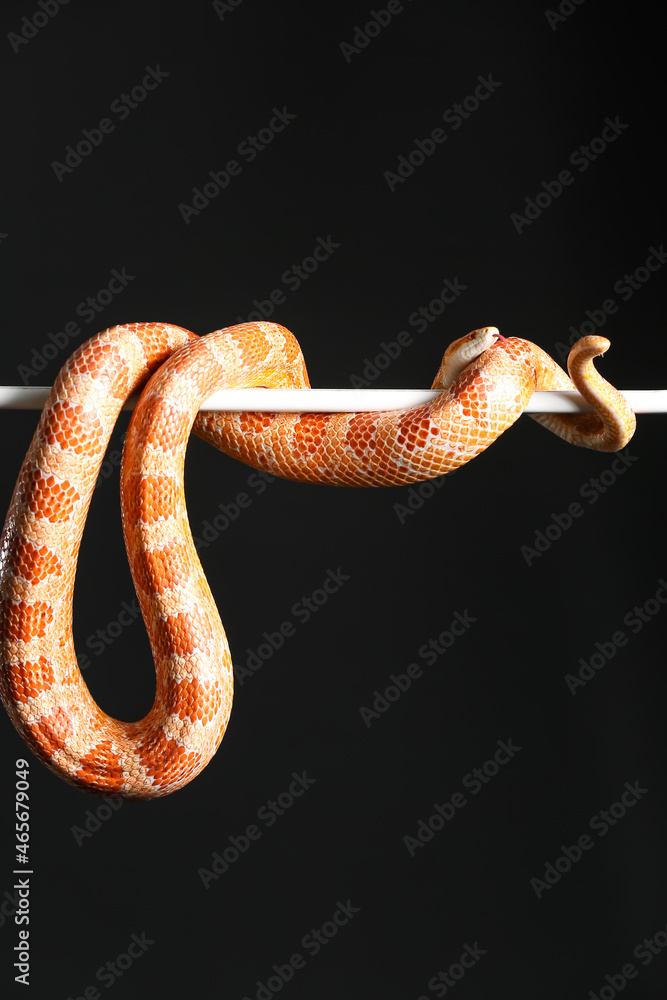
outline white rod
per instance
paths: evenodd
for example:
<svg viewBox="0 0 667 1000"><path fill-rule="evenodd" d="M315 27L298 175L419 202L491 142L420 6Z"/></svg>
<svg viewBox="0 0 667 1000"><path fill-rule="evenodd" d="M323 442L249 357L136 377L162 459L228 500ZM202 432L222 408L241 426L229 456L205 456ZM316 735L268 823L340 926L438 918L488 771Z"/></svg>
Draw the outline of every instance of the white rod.
<svg viewBox="0 0 667 1000"><path fill-rule="evenodd" d="M226 389L215 393L200 408L207 411L306 412L364 412L400 409L428 402L439 395L437 390L405 389ZM526 409L527 413L579 412L591 409L577 392L554 390L535 392ZM25 386L0 386L0 409L21 409L38 410L42 408L51 387ZM634 411L638 413L667 413L667 390L623 390L623 394ZM135 400L131 398L124 408L133 409Z"/></svg>

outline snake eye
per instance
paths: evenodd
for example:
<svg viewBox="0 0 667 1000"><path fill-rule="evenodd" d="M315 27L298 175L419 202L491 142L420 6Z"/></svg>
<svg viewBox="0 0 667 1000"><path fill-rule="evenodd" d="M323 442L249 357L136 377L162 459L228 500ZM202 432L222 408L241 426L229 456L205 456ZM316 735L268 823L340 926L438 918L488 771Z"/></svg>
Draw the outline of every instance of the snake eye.
<svg viewBox="0 0 667 1000"><path fill-rule="evenodd" d="M475 332L471 332L469 335L469 340L473 340L476 339L477 335L477 333Z"/></svg>

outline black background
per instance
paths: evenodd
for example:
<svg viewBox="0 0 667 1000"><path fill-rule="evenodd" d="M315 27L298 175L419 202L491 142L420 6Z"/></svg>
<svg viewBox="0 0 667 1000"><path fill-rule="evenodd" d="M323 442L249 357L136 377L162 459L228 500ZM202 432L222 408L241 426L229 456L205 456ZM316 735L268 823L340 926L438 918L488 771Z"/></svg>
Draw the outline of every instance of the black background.
<svg viewBox="0 0 667 1000"><path fill-rule="evenodd" d="M229 730L214 761L192 785L165 799L113 809L58 780L31 757L31 989L13 986L13 766L25 748L6 719L1 728L0 977L4 994L54 998L172 996L251 998L298 951L306 962L278 992L288 998L434 997L428 981L457 962L466 944L485 953L448 992L458 998L611 997L624 964L638 969L623 991L628 999L665 997L667 952L645 965L632 951L646 938L666 941L663 646L667 611L661 609L635 634L622 620L654 596L665 575L661 416L642 416L621 475L606 474L604 491L585 484L611 469L615 457L569 447L526 418L407 515L408 488L364 491L272 482L260 496L249 482L250 470L192 441L185 484L195 536L243 491L253 502L200 552L238 665L286 620L296 631L237 691ZM372 385L427 386L449 341L482 324L534 340L552 354L609 297L619 305L602 330L613 344L599 369L620 388L664 387L664 273L658 270L624 302L614 283L640 267L665 238L661 53L657 15L646 2L612 9L590 0L551 27L542 4L408 2L358 54L340 50L370 18L370 3L283 4L246 0L218 14L211 3L84 3L72 0L15 52L8 36L42 8L30 3L3 4L3 41L2 382L19 384L52 334L77 318L82 331L28 383L49 384L74 345L115 322L163 320L203 333L242 320L277 287L287 298L271 317L297 334L315 386L345 386L403 329L415 339ZM84 675L101 706L120 718L140 718L153 701L153 672L141 622L132 624L99 656L86 643L134 598L121 540L116 475L97 489L81 554L74 637L91 662ZM499 739L522 749L413 857L403 841L495 753ZM35 413L3 414L1 494L5 507L35 424ZM233 157L244 166L224 191L186 225L178 207ZM392 193L383 174L439 126L449 137ZM564 679L621 628L630 640L573 696ZM518 234L510 217L569 166L575 181ZM413 662L424 670L407 691L367 727L359 711ZM116 129L59 182L52 165L106 116ZM296 117L252 163L239 157L236 147L284 107ZM585 832L595 845L539 898L532 882ZM418 656L419 648L447 628L458 610L477 620L433 666ZM200 872L253 822L261 838L205 888ZM256 813L303 771L316 782L269 828ZM575 501L584 513L529 565L521 550ZM588 826L594 816L620 799L626 781L647 791L602 838ZM617 116L627 127L583 173L567 161ZM338 569L349 578L308 621L298 622L292 607ZM157 65L169 75L122 121L109 107ZM454 131L441 117L489 75L501 85ZM134 277L90 323L77 316L77 305L106 287L114 267ZM408 317L456 279L467 289L421 333ZM315 956L301 940L349 900L358 911ZM319 236L340 245L295 291L280 276L312 253ZM119 977L95 975L127 949L133 933L153 942Z"/></svg>

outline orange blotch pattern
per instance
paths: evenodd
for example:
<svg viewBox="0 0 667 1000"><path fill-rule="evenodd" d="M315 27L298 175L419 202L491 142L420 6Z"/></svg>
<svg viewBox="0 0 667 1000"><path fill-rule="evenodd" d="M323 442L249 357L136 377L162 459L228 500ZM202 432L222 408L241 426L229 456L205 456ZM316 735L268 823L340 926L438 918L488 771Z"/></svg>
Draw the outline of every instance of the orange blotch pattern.
<svg viewBox="0 0 667 1000"><path fill-rule="evenodd" d="M175 684L168 682L158 685L159 699L165 710L166 714L176 716L183 721L188 720L193 723L198 723L205 726L211 724L219 713L222 703L221 694L218 686L214 683L201 681L195 677L184 679Z"/></svg>
<svg viewBox="0 0 667 1000"><path fill-rule="evenodd" d="M55 673L52 663L44 656L40 656L37 661L29 662L20 662L9 665L0 677L5 676L8 690L16 702L24 704L31 698L36 698L42 693L50 690L55 680Z"/></svg>
<svg viewBox="0 0 667 1000"><path fill-rule="evenodd" d="M184 748L175 740L167 737L162 730L154 731L138 748L137 755L139 760L146 770L148 776L154 779L154 783L159 787L163 787L176 780L182 781L184 775L196 773L201 756L198 752Z"/></svg>
<svg viewBox="0 0 667 1000"><path fill-rule="evenodd" d="M186 583L192 572L189 556L189 552L185 545L174 539L161 548L154 549L149 552L138 553L132 561L133 573L140 588L147 594L163 594Z"/></svg>
<svg viewBox="0 0 667 1000"><path fill-rule="evenodd" d="M53 621L54 613L53 606L45 601L27 602L14 602L8 599L0 599L0 624L4 640L12 642L28 642L36 638L43 638L49 624Z"/></svg>
<svg viewBox="0 0 667 1000"><path fill-rule="evenodd" d="M348 425L345 441L346 446L360 459L364 458L369 450L374 450L376 446L375 437L377 430L377 417L372 413L358 413L351 416Z"/></svg>
<svg viewBox="0 0 667 1000"><path fill-rule="evenodd" d="M198 651L206 652L211 644L210 625L206 622L195 612L191 613L181 612L175 615L166 616L161 622L154 638L156 655L163 660L170 658L175 655L181 657L187 657Z"/></svg>
<svg viewBox="0 0 667 1000"><path fill-rule="evenodd" d="M431 419L428 415L420 416L409 411L398 422L397 444L403 447L409 452L424 451L429 443L432 434L433 426Z"/></svg>
<svg viewBox="0 0 667 1000"><path fill-rule="evenodd" d="M57 554L45 545L37 546L31 540L15 538L9 547L8 558L12 559L15 567L14 575L34 586L50 576L61 576L63 571L62 563Z"/></svg>
<svg viewBox="0 0 667 1000"><path fill-rule="evenodd" d="M303 414L294 424L293 437L297 456L302 455L307 459L320 453L324 445L327 427L332 416L325 414Z"/></svg>
<svg viewBox="0 0 667 1000"><path fill-rule="evenodd" d="M122 791L125 780L123 772L124 768L122 759L111 740L102 740L94 745L89 752L79 758L80 765L76 772L76 782L84 786L90 785L92 779L97 779L101 773L104 777L105 790L111 793Z"/></svg>
<svg viewBox="0 0 667 1000"><path fill-rule="evenodd" d="M81 403L76 404L67 401L57 400L50 409L50 419L44 433L44 441L50 445L58 444L62 448L80 455L103 450L100 437L103 432L102 422L95 410L85 410Z"/></svg>
<svg viewBox="0 0 667 1000"><path fill-rule="evenodd" d="M36 752L41 752L47 759L53 756L56 752L66 749L72 729L72 724L69 716L63 708L57 707L49 714L44 714L38 722L29 724L26 728L26 734L30 740Z"/></svg>
<svg viewBox="0 0 667 1000"><path fill-rule="evenodd" d="M22 485L22 491L26 496L27 508L35 515L54 523L60 523L68 519L73 507L81 498L75 487L66 480L59 480L52 475L47 476L39 468L27 468Z"/></svg>

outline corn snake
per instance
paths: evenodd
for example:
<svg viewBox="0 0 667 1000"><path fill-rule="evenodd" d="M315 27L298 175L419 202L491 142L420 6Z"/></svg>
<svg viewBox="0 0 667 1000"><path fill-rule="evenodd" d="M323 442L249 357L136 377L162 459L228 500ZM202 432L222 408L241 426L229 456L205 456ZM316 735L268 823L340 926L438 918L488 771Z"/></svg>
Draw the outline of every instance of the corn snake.
<svg viewBox="0 0 667 1000"><path fill-rule="evenodd" d="M228 454L272 474L299 481L354 486L403 485L443 475L476 457L519 417L535 389L578 389L594 407L595 413L538 415L533 418L572 444L604 451L620 450L634 433L635 417L622 395L597 374L592 361L610 346L605 337L585 337L572 348L569 365L573 382L542 349L520 338L503 338L494 327L474 331L449 347L432 387L443 390L435 401L409 410L380 413L324 414L199 413L200 403L220 387L309 387L300 347L288 330L270 323L242 324L200 338L178 327L156 323L115 326L84 343L67 361L55 383L21 470L3 532L0 550L0 695L17 730L39 759L68 782L91 792L137 798L161 797L183 786L203 770L219 746L231 712L233 673L228 643L190 533L183 489L184 456L190 429ZM157 678L155 703L143 720L131 723L116 721L97 707L77 666L72 635L72 597L77 556L88 509L109 437L124 401L149 378L128 429L121 474L123 526L131 570L153 651Z"/></svg>

